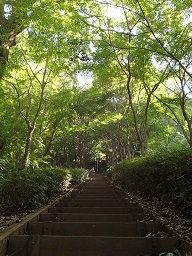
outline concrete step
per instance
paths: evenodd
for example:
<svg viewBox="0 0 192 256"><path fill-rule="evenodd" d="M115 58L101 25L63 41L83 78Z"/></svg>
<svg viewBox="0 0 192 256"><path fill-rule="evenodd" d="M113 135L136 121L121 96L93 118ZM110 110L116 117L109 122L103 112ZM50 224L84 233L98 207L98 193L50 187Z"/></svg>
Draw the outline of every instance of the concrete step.
<svg viewBox="0 0 192 256"><path fill-rule="evenodd" d="M159 231L164 231L161 224L157 223L137 223L105 222L80 222L82 223L76 222L68 222L70 223L64 222L35 222L33 223L29 223L27 230L27 234L49 235L64 236L96 236L129 237L144 237L151 233L155 234Z"/></svg>
<svg viewBox="0 0 192 256"><path fill-rule="evenodd" d="M157 252L164 250L166 251L176 249L180 247L180 243L178 239L173 237L169 238L142 238L132 237L128 238L122 237L104 237L75 236L71 237L61 236L46 236L32 235L34 236L25 235L17 236L19 235L14 235L10 237L8 255L21 256L86 256L133 256L144 255Z"/></svg>

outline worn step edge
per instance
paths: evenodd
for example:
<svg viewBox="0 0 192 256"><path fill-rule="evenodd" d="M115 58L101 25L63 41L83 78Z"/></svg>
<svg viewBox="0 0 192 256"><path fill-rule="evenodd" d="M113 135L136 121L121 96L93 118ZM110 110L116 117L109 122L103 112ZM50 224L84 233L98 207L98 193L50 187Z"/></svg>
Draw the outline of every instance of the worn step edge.
<svg viewBox="0 0 192 256"><path fill-rule="evenodd" d="M74 220L78 221L79 222L83 222L88 219L89 219L96 222L96 221L100 222L104 221L113 222L116 220L118 220L121 222L126 222L130 221L139 222L144 222L144 221L149 219L149 218L146 214L142 213L134 214L127 213L129 214L103 214L85 213L44 213L40 215L40 219L39 219L42 223L43 221L62 222L66 222L64 221L70 222L74 222ZM152 217L151 216L150 221L153 221Z"/></svg>
<svg viewBox="0 0 192 256"><path fill-rule="evenodd" d="M27 234L49 235L64 236L101 236L134 237L144 237L148 235L154 234L161 234L158 232L165 232L164 228L161 224L157 223L145 223L123 222L72 222L38 222L34 223L29 223L28 225Z"/></svg>
<svg viewBox="0 0 192 256"><path fill-rule="evenodd" d="M61 236L43 236L36 235L32 236L10 236L10 245L8 255L14 254L14 256L38 256L46 255L53 256L63 256L63 252L65 252L65 256L76 256L74 255L83 256L106 256L110 255L117 256L129 256L144 255L148 253L153 253L158 252L162 249L168 251L168 250L181 249L187 252L190 249L187 244L185 244L177 238L174 237L170 238L138 238L132 237L128 238L122 237L111 237L101 236L103 237L91 236L93 237L85 236L80 237L74 236L69 237Z"/></svg>
<svg viewBox="0 0 192 256"><path fill-rule="evenodd" d="M100 213L98 214L103 213L109 214L108 213L114 214L117 213L125 213L123 214L130 213L141 213L144 211L140 208L136 207L125 208L127 207L50 207L49 209L49 213L60 213L58 212L65 213Z"/></svg>

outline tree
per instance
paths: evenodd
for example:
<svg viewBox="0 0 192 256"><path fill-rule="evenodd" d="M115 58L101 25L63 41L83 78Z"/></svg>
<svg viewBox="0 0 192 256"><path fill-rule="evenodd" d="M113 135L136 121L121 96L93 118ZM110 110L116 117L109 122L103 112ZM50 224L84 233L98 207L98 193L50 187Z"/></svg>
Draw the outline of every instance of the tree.
<svg viewBox="0 0 192 256"><path fill-rule="evenodd" d="M100 4L105 7L99 9L100 16L94 16L98 21L90 24L97 32L100 31L100 39L95 44L97 51L95 63L98 57L102 57L98 63L108 65L105 69L107 75L112 74L111 78L107 77L108 79L112 80L116 79L116 72L119 72L119 80L122 76L126 77L126 85L129 98L129 102L133 117L135 129L140 146L141 154L144 154L147 147L148 125L148 112L152 97L154 93L166 80L169 81L173 67L178 73L181 69L191 79L190 67L191 69L191 53L190 49L191 43L190 35L191 31L190 20L188 21L184 15L187 13L191 18L190 6L187 2L180 4L175 1L153 2L152 1L134 1L116 1ZM103 10L106 6L107 10L112 7L117 10L121 11L122 16L117 19L106 17ZM186 111L184 111L184 101L182 109L189 129L190 118L186 116ZM115 59L121 69L121 72L114 63ZM101 75L98 70L97 75L101 77ZM106 81L106 75L102 77ZM142 112L143 118L140 118ZM106 56L107 60L103 60Z"/></svg>
<svg viewBox="0 0 192 256"><path fill-rule="evenodd" d="M3 0L0 4L0 36L1 34L0 41L0 78L2 78L4 71L5 68L8 62L9 51L11 47L16 45L16 39L17 35L21 33L28 25L30 22L30 13L34 3L37 1L33 0L21 0L17 1L9 0Z"/></svg>
<svg viewBox="0 0 192 256"><path fill-rule="evenodd" d="M154 95L158 101L166 107L170 113L171 117L175 122L178 126L179 130L179 132L183 134L183 135L190 147L192 147L192 136L191 115L191 84L191 80L188 76L184 71L180 70L180 72L176 72L171 75L173 76L169 78L169 80L164 83L165 89L169 92L169 96L166 95L162 97L162 94L160 98L160 96L156 94Z"/></svg>
<svg viewBox="0 0 192 256"><path fill-rule="evenodd" d="M96 1L53 1L49 0L35 1L2 1L0 19L1 38L0 42L1 66L0 76L2 85L0 90L0 94L7 103L7 109L4 102L0 103L0 125L1 129L0 144L0 155L16 159L16 165L20 164L23 158L22 168L26 168L31 160L40 164L87 166L89 161L94 158L96 151L100 150L103 155L108 151L112 163L141 154L145 154L147 149L154 150L154 140L152 136L157 129L161 138L153 136L157 144L160 139L162 145L174 142L182 132L188 144L192 146L191 103L191 9L189 1L179 2L175 0L170 1L116 0L106 2ZM79 87L77 76L87 72L92 76L93 82L91 86ZM14 125L8 124L8 116L12 118ZM162 138L166 139L164 144ZM110 10L115 14L111 15Z"/></svg>
<svg viewBox="0 0 192 256"><path fill-rule="evenodd" d="M27 127L27 131L25 147L24 153L21 165L21 168L27 168L29 165L29 157L33 134L35 130L38 119L43 107L46 84L50 82L49 78L50 74L48 70L48 65L47 61L42 69L42 67L33 67L24 57L23 62L25 62L26 68L22 73L16 74L15 72L15 77L10 80L5 80L8 85L13 87L11 88L16 96L18 107L18 111L20 115L24 120Z"/></svg>

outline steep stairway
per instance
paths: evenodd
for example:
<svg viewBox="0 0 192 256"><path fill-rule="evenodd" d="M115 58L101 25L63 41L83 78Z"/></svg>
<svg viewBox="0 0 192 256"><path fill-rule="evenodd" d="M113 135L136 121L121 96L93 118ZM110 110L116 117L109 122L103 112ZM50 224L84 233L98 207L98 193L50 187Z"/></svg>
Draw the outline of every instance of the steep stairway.
<svg viewBox="0 0 192 256"><path fill-rule="evenodd" d="M182 248L182 242L177 238L169 235L164 237L157 235L165 233L164 227L159 223L155 221L139 207L134 203L129 202L127 198L125 198L111 185L107 181L102 175L93 175L80 190L68 197L64 197L55 205L50 207L48 213L40 214L38 222L30 222L27 227L25 234L10 236L8 252L7 256L102 256L135 256L158 255L167 255L160 253L174 251Z"/></svg>

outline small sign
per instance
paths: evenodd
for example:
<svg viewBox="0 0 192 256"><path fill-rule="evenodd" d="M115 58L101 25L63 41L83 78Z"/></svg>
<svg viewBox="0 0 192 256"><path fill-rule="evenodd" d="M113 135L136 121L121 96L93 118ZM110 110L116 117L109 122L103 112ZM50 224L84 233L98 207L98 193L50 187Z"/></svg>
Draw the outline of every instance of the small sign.
<svg viewBox="0 0 192 256"><path fill-rule="evenodd" d="M100 158L100 154L98 152L96 155L96 159L99 159Z"/></svg>

